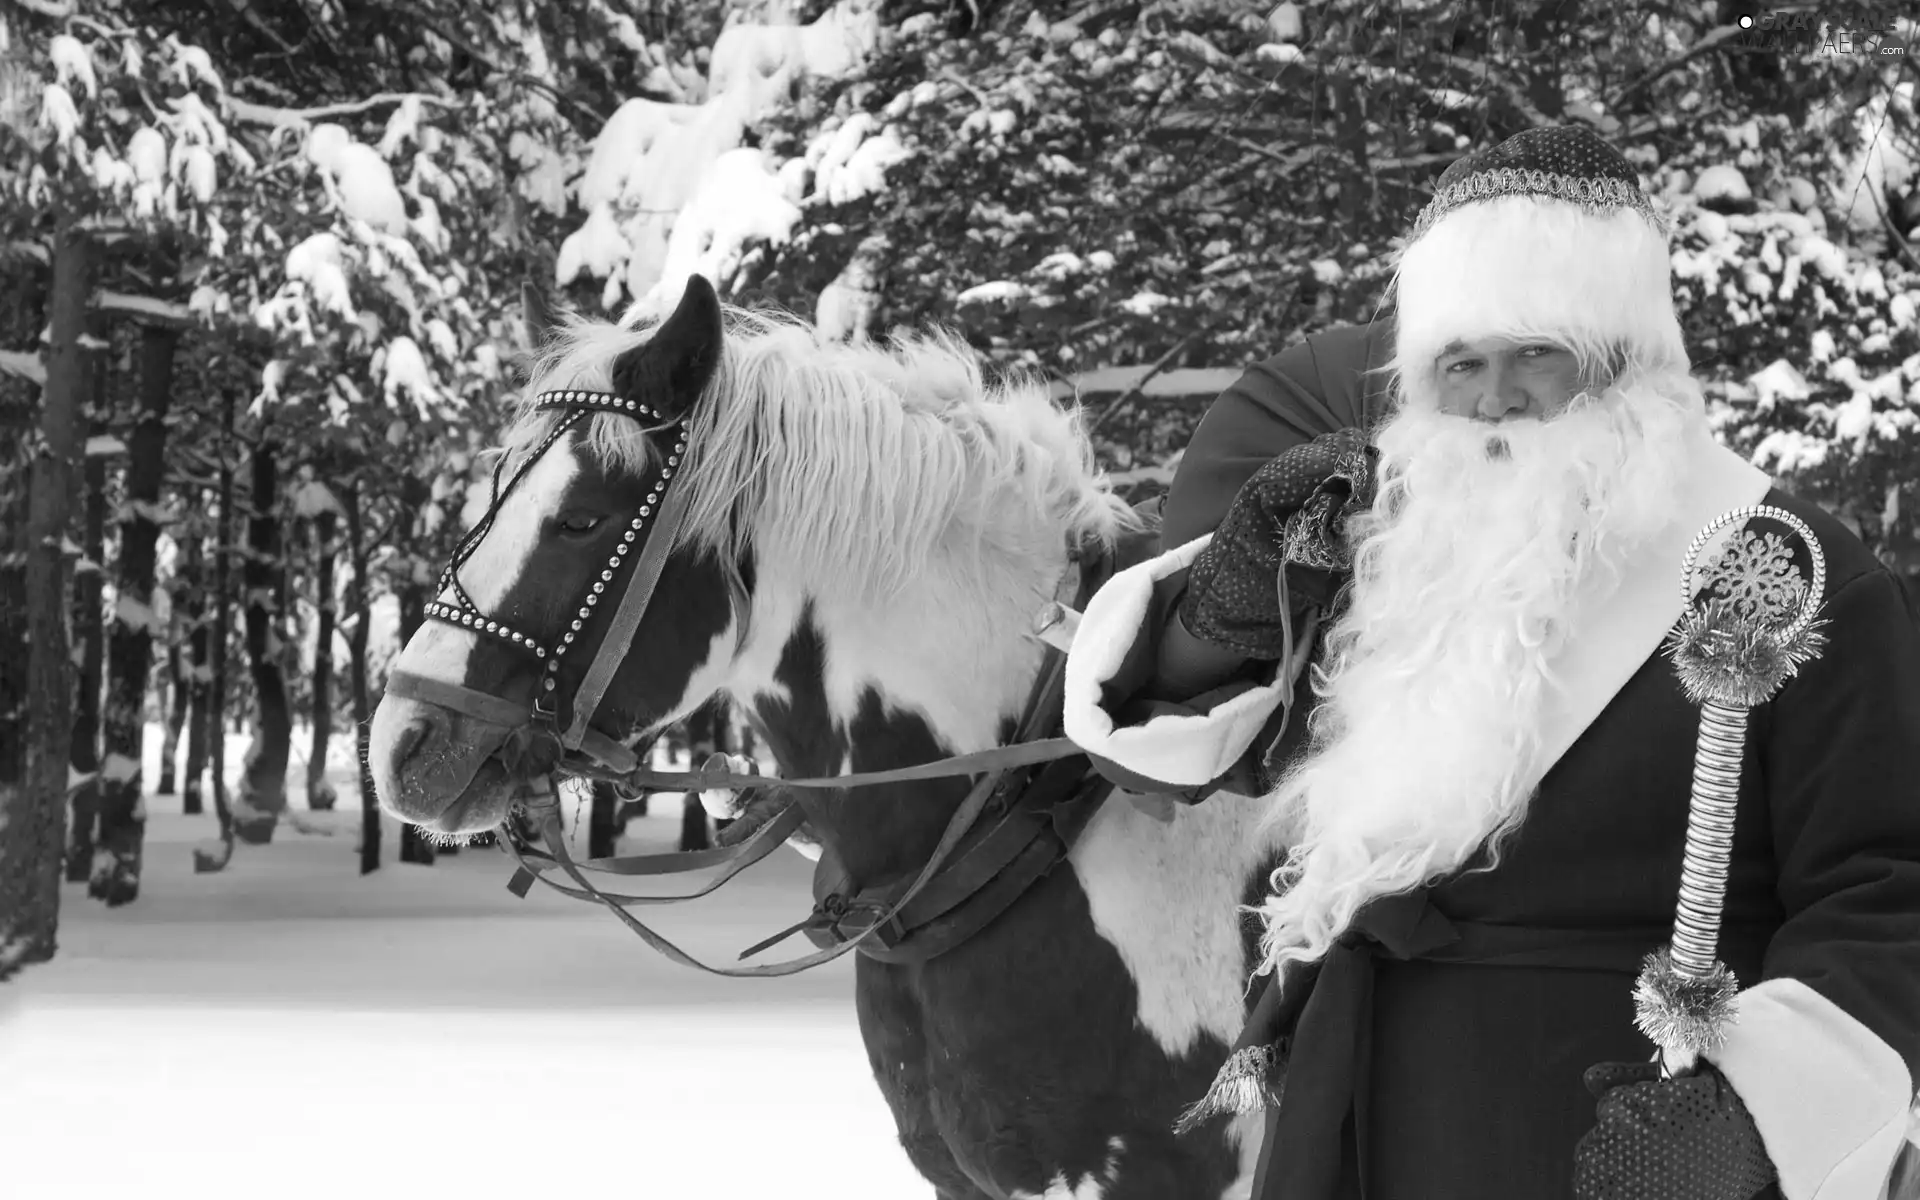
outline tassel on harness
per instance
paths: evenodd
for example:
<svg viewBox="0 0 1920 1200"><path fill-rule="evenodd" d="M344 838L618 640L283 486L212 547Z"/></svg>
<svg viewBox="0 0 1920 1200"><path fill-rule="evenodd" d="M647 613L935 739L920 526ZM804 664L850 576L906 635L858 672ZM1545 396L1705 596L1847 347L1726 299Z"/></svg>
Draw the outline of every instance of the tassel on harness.
<svg viewBox="0 0 1920 1200"><path fill-rule="evenodd" d="M1277 1045L1254 1045L1235 1051L1222 1066L1205 1096L1182 1111L1172 1129L1177 1136L1184 1136L1220 1115L1241 1116L1279 1105L1283 1096L1287 1043L1283 1041Z"/></svg>

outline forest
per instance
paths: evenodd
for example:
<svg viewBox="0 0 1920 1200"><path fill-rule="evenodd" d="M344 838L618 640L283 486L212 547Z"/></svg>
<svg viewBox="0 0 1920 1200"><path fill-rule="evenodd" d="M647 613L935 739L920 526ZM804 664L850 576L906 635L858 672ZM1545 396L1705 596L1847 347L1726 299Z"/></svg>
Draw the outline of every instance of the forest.
<svg viewBox="0 0 1920 1200"><path fill-rule="evenodd" d="M1242 369L1314 330L1375 313L1400 239L1442 168L1466 150L1541 124L1589 123L1637 164L1675 226L1674 270L1690 347L1726 441L1842 517L1897 571L1920 574L1913 439L1920 380L1920 222L1910 17L1873 4L1823 4L1816 24L1780 22L1727 0L838 0L501 0L0 0L0 892L0 976L55 955L61 904L139 904L149 797L211 819L194 867L209 874L340 803L339 764L358 793L360 872L456 852L404 828L389 846L360 760L390 660L419 625L452 545L486 499L487 466L528 352L520 313L529 287L597 315L637 316L699 272L735 304L789 308L843 338L936 324L954 328L1001 370L1035 372L1081 404L1113 477L1143 495L1164 487L1207 400ZM718 704L668 735L679 747L753 751ZM600 787L589 809L595 856L645 800ZM707 816L688 802L682 845L705 844Z"/></svg>

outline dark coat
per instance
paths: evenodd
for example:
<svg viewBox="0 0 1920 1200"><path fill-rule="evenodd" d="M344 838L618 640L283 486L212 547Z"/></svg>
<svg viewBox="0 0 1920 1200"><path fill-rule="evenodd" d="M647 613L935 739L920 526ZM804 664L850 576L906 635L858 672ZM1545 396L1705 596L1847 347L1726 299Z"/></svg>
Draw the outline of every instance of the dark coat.
<svg viewBox="0 0 1920 1200"><path fill-rule="evenodd" d="M1672 932L1698 718L1663 655L1653 654L1545 777L1524 823L1492 870L1468 871L1429 889L1421 916L1460 935L1450 951L1430 937L1356 937L1361 984L1341 983L1339 1011L1310 1001L1299 1039L1352 1040L1352 1047L1306 1055L1346 1064L1330 1074L1323 1063L1288 1075L1285 1108L1273 1112L1260 1200L1471 1200L1570 1196L1574 1145L1595 1121L1582 1072L1602 1060L1645 1061L1652 1047L1633 1026L1632 986L1641 955L1665 944ZM1797 980L1891 1048L1911 1076L1920 1062L1920 633L1905 589L1846 527L1815 506L1775 489L1765 500L1795 513L1816 531L1828 560L1826 652L1752 715L1721 953L1743 985ZM1387 359L1391 332L1377 326L1329 330L1253 369L1208 412L1182 464L1165 508L1168 549L1214 529L1244 479L1280 452L1342 424L1370 423L1385 412L1386 380L1363 374ZM1333 1123L1288 1121L1292 1134L1274 1133L1282 1111L1332 1110ZM1156 612L1170 617L1180 581L1173 578ZM1290 1160L1315 1160L1338 1181L1308 1182L1315 1169ZM1320 1145L1286 1144L1311 1126ZM1252 778L1244 760L1230 776Z"/></svg>

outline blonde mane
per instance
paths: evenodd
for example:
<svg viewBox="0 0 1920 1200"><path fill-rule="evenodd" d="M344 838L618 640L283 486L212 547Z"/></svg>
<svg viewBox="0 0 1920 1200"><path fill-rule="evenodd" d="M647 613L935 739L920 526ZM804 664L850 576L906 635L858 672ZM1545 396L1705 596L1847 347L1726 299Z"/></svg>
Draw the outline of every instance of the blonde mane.
<svg viewBox="0 0 1920 1200"><path fill-rule="evenodd" d="M1034 379L987 383L977 354L947 331L848 344L824 339L797 317L725 307L726 339L722 362L693 416L681 477L691 494L680 541L712 551L726 564L743 563L755 544L779 547L785 560L807 564L810 574L879 601L897 593L936 557L963 574L984 566L986 554L1059 551L1066 540L1112 541L1139 524L1097 467L1078 409L1062 409ZM651 327L633 328L578 316L567 320L535 366L505 447L510 454L537 444L561 417L530 408L540 393L558 389L607 390L615 359L651 337ZM650 443L633 419L605 413L589 417L584 444L607 470L637 473L650 465Z"/></svg>

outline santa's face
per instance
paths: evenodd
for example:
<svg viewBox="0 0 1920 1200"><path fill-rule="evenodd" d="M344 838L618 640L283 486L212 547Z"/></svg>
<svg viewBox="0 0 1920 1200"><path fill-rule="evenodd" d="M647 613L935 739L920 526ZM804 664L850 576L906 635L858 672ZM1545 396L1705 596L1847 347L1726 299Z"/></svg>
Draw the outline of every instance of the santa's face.
<svg viewBox="0 0 1920 1200"><path fill-rule="evenodd" d="M1557 649L1581 631L1568 627L1577 596L1617 583L1617 567L1670 519L1683 478L1688 432L1700 423L1698 391L1684 375L1634 375L1592 392L1562 350L1524 356L1536 343L1511 343L1453 378L1463 380L1449 393L1437 375L1405 380L1402 406L1378 431L1379 491L1373 509L1348 525L1356 542L1350 602L1327 636L1311 743L1271 797L1283 836L1294 848L1287 892L1266 902L1271 954L1316 958L1368 900L1441 878L1462 867L1489 838L1519 825L1537 777L1541 714L1551 709ZM1449 411L1448 397L1478 397L1467 412Z"/></svg>
<svg viewBox="0 0 1920 1200"><path fill-rule="evenodd" d="M1432 385L1438 410L1450 415L1496 421L1512 418L1550 418L1563 412L1577 394L1602 390L1610 380L1584 369L1571 349L1549 341L1525 341L1501 337L1484 337L1450 343L1434 362Z"/></svg>

